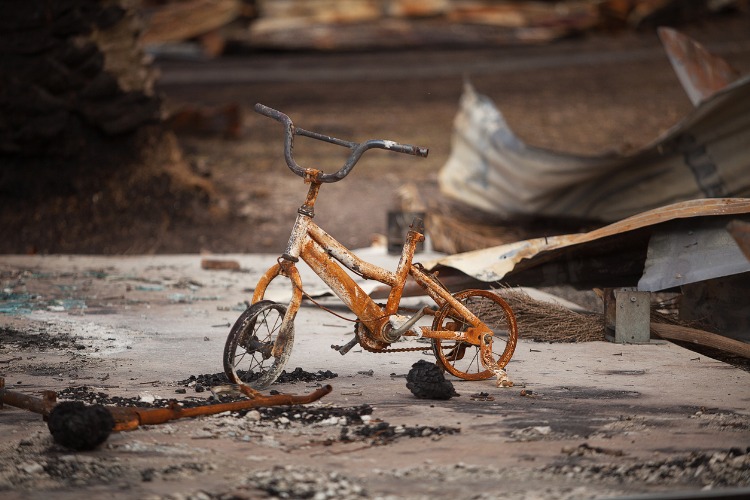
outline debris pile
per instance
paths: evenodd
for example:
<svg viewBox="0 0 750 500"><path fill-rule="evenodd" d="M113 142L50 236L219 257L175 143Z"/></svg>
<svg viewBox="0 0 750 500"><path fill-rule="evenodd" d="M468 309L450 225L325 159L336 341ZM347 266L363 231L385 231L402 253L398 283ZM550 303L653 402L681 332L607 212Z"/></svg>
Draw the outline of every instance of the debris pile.
<svg viewBox="0 0 750 500"><path fill-rule="evenodd" d="M489 229L469 237L475 249L495 245L495 241L507 235L509 222L546 221L551 234L560 234L555 226L610 223L641 214L650 209L698 199L747 198L750 186L742 174L749 166L742 150L731 145L746 143L750 133L746 121L750 78L735 71L728 62L709 52L698 42L670 28L662 27L657 31L678 78L695 109L675 125L640 147L621 147L619 153L577 154L540 147L526 142L514 132L502 112L489 97L479 94L467 81L460 102L460 109L455 118L451 155L439 174L440 190L446 197L472 208L491 226L496 218L502 220L495 238ZM428 225L435 233L435 248L448 252L474 229L460 227L459 220L449 221L449 214L440 213L436 221L431 221L428 213ZM713 152L710 161L697 160L707 149ZM482 222L474 216L474 226Z"/></svg>
<svg viewBox="0 0 750 500"><path fill-rule="evenodd" d="M275 382L275 384L280 384L304 382L320 382L338 377L339 375L329 370L319 370L316 372L308 372L299 367L289 372L284 369ZM177 382L181 386L195 388L196 392L202 392L210 387L222 385L230 383L224 372L220 373L196 375L192 375L187 379ZM249 375L245 372L240 370L238 373L243 381L247 383L251 382L260 375L255 373Z"/></svg>
<svg viewBox="0 0 750 500"><path fill-rule="evenodd" d="M13 351L19 350L26 351L38 351L70 349L81 350L87 348L80 341L80 337L74 336L67 333L59 331L54 333L48 330L33 325L20 330L12 326L4 326L0 327L0 336L2 339L0 346L0 351L12 347Z"/></svg>
<svg viewBox="0 0 750 500"><path fill-rule="evenodd" d="M326 0L257 0L243 3L239 0L191 0L167 2L148 0L143 11L147 26L142 39L152 52L185 56L208 57L220 55L226 47L255 49L354 50L425 46L443 44L462 45L493 44L516 45L547 42L594 30L646 29L662 24L674 25L699 20L727 10L747 8L743 2L727 0L721 2L662 0L562 0L543 2L477 0L349 0L345 2ZM192 42L196 47L176 47L175 42Z"/></svg>
<svg viewBox="0 0 750 500"><path fill-rule="evenodd" d="M345 441L353 441L355 436L360 438L370 439L373 445L379 445L388 444L402 437L416 438L425 437L429 437L437 440L440 436L460 433L460 428L441 426L434 427L428 426L393 426L386 422L380 422L378 423L365 425L357 429L350 435L347 428L342 428L340 440Z"/></svg>
<svg viewBox="0 0 750 500"><path fill-rule="evenodd" d="M129 397L112 396L88 386L75 386L62 389L56 393L61 400L82 402L88 405L97 405L142 408L167 408L176 400L172 398L164 398L155 396L148 393L133 397ZM215 404L226 402L229 398L228 396L226 401L223 397L222 400L212 398L206 399L188 399L177 401L183 408L189 408L209 404ZM232 400L236 400L241 399L238 397Z"/></svg>
<svg viewBox="0 0 750 500"><path fill-rule="evenodd" d="M312 424L324 422L345 425L361 425L370 420L373 409L370 405L364 404L359 406L349 407L335 407L331 406L319 407L310 406L306 407L265 407L256 409L259 419L284 424L294 421L303 424ZM237 412L237 418L247 418L248 411Z"/></svg>

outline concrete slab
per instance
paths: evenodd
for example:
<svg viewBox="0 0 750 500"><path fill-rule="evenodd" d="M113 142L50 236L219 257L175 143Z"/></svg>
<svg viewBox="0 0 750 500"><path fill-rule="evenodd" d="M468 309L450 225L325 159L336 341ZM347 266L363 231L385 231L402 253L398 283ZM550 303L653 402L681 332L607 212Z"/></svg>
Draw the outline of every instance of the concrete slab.
<svg viewBox="0 0 750 500"><path fill-rule="evenodd" d="M458 434L396 440L385 446L340 441L343 423L315 427L240 419L226 415L179 421L111 436L105 446L93 452L70 453L54 446L39 416L6 406L0 413L6 438L0 450L0 490L14 498L56 495L79 498L84 493L126 498L199 498L198 491L212 499L239 492L253 499L264 490L264 476L322 477L341 486L329 473L336 471L372 497L411 498L587 498L639 493L750 486L750 373L671 344L625 345L608 343L552 344L521 341L507 369L516 386L496 389L493 382L453 382L460 397L445 401L418 400L406 389L404 376L417 359L433 360L427 343L424 352L373 354L356 348L343 357L329 347L352 339L353 324L312 306L301 309L296 322L296 342L287 369L330 370L339 375L330 381L335 390L315 407L372 405L372 419L394 425L460 428ZM12 389L28 393L83 385L113 395L132 397L145 392L168 398L205 397L206 393L175 394L176 382L194 375L222 372L221 355L229 328L239 315L259 275L277 259L271 255L225 255L213 257L240 262L241 271L201 270L201 255L142 257L46 256L4 256L0 265L2 279L0 371ZM99 460L110 473L116 466L130 472L113 482L95 474L75 484L53 475L49 466L62 455L77 463ZM68 348L34 350L7 341L19 332L78 337ZM275 391L308 393L316 383L274 385ZM164 470L180 465L185 471L178 482ZM356 497L356 492L338 492L334 497ZM146 470L163 471L146 481ZM302 281L317 285L305 271Z"/></svg>

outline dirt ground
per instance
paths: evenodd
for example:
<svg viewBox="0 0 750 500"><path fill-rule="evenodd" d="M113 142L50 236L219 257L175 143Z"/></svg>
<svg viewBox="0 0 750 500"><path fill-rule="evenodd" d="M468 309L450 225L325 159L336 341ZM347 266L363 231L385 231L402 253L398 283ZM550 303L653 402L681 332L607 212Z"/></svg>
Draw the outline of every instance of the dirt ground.
<svg viewBox="0 0 750 500"><path fill-rule="evenodd" d="M353 325L315 307L303 307L296 320L295 345L287 367L288 376L265 393L306 394L329 383L334 391L305 407L272 407L169 422L113 434L97 449L77 452L56 443L39 415L7 406L0 413L5 438L0 446L0 495L6 498L79 498L83 496L150 499L351 498L571 499L604 498L642 493L689 492L750 488L750 373L669 343L626 345L603 342L552 344L521 339L507 370L516 386L498 389L493 381L464 382L451 378L458 396L448 400L416 399L406 386L406 376L415 360L434 360L428 344L415 353L371 354L356 348L343 357L329 347L350 340ZM43 390L56 390L60 401L164 407L171 398L186 406L212 403L222 381L221 354L230 324L239 316L251 285L274 260L274 255L227 255L241 263L241 272L201 270L198 255L146 257L7 257L0 268L3 284L0 365L8 390L36 396ZM333 299L318 299L336 312L345 313ZM404 305L416 307L425 299L415 298Z"/></svg>
<svg viewBox="0 0 750 500"><path fill-rule="evenodd" d="M179 134L183 152L196 170L212 179L226 216L207 222L122 220L132 230L128 239L101 234L78 242L69 252L84 254L193 254L185 256L126 257L10 256L1 259L0 370L9 388L31 395L50 388L62 399L145 404L175 398L183 402L208 402L213 376L220 373L223 341L259 275L283 249L296 209L304 199L305 187L282 163L280 125L250 112L257 101L288 113L299 126L350 140L389 139L431 148L427 160L372 150L342 183L324 186L316 210L316 221L349 247L365 247L386 228L386 211L394 205L398 187L411 180L436 191L436 175L449 154L452 122L465 78L495 101L517 133L531 144L580 153L623 150L647 143L688 113L691 108L654 34L622 33L560 42L552 46L339 54L258 53L207 61L159 61L162 91L170 108L238 103L245 111L241 139ZM521 341L509 369L517 387L497 390L491 382L455 383L461 396L445 402L416 400L405 387L405 374L421 354L390 356L353 352L343 358L328 347L351 336L351 325L313 308L305 308L298 319L298 338L289 367L320 378L274 385L277 392L302 394L329 382L335 391L310 407L252 411L184 420L113 435L96 451L73 452L54 443L39 415L8 408L0 410L5 437L0 448L0 496L7 498L67 498L96 497L166 499L323 498L598 498L647 493L750 487L750 428L748 372L670 344L624 346L601 342L559 345ZM726 58L745 74L750 73L750 21L742 17L686 27L684 31ZM301 140L295 150L299 163L327 170L344 160L338 148ZM243 264L239 272L212 272L199 269L200 252L231 253Z"/></svg>

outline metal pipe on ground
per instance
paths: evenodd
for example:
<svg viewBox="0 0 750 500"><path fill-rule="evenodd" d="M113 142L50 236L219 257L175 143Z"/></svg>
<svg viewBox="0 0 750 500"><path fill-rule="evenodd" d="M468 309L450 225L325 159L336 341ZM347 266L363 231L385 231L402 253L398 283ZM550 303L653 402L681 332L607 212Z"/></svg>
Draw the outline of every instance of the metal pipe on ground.
<svg viewBox="0 0 750 500"><path fill-rule="evenodd" d="M155 425L178 419L217 414L228 411L238 411L260 407L303 404L314 402L331 392L332 386L326 385L306 395L299 395L280 394L268 396L257 393L252 399L184 408L174 401L168 408L150 408L120 407L96 405L87 406L80 402L67 402L57 403L56 392L44 390L42 398L27 395L9 390L5 386L5 379L0 376L0 408L5 404L43 415L56 442L66 447L78 450L92 449L105 441L111 432L133 430L142 425Z"/></svg>

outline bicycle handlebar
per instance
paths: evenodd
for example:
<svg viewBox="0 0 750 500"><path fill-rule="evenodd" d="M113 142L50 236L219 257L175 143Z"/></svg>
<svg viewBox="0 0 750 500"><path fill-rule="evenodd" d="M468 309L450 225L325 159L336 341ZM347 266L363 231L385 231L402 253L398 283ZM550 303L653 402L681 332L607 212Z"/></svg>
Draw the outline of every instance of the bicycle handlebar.
<svg viewBox="0 0 750 500"><path fill-rule="evenodd" d="M317 177L318 182L329 183L340 181L348 175L364 153L369 149L384 149L400 153L423 157L427 157L429 150L426 148L393 142L386 140L370 140L360 143L347 141L303 129L295 126L289 116L279 111L258 103L254 107L256 112L280 122L285 128L284 153L287 166L297 175L303 177L307 170L296 163L293 157L293 143L295 134L350 148L352 152L342 167L334 173L323 173Z"/></svg>

